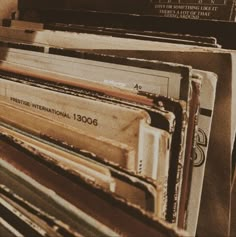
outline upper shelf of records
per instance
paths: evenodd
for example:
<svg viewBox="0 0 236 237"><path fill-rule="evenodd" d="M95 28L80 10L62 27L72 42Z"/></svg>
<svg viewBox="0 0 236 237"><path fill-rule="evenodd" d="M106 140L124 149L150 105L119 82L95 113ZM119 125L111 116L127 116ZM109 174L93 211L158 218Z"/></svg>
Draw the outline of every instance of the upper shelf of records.
<svg viewBox="0 0 236 237"><path fill-rule="evenodd" d="M105 0L99 1L89 0L91 1L77 0L52 0L49 2L45 0L41 1L31 0L19 0L18 8L20 20L38 21L45 23L53 23L76 24L89 26L110 27L115 28L130 29L140 31L153 31L195 35L200 36L209 36L216 37L219 43L225 48L235 49L236 35L231 33L236 31L235 14L236 16L235 0L147 0L137 1L133 0L125 1L111 1Z"/></svg>
<svg viewBox="0 0 236 237"><path fill-rule="evenodd" d="M35 8L43 10L54 9L59 9L57 10L66 9L80 9L92 11L119 13L131 14L148 15L168 17L191 19L202 19L215 20L234 21L235 13L235 0L138 0L140 1L132 0L118 0L99 0L101 1L93 0L55 0L49 1L45 0L41 1L33 0L19 0L19 9Z"/></svg>

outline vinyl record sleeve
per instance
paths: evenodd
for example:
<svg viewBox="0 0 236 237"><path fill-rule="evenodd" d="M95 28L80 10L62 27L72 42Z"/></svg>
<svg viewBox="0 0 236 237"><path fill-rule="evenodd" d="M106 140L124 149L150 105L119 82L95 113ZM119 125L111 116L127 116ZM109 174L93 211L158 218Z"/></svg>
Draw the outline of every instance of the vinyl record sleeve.
<svg viewBox="0 0 236 237"><path fill-rule="evenodd" d="M69 209L72 207L74 208L70 210L72 213L76 210L79 215L80 213L85 220L91 221L91 218L94 218L98 229L104 230L108 235L115 232L121 234L147 233L151 236L177 236L175 235L185 236L186 233L177 230L142 211L127 203L110 195L102 190L87 183L85 180L81 179L79 185L72 185L72 183L68 182L67 178L57 174L57 178L55 180L55 172L40 165L29 157L33 154L25 154L24 150L20 149L20 151L13 143L9 144L7 140L2 139L0 144L4 146L6 153L2 152L1 164L4 168L9 170L29 184L34 184L34 188L38 189L46 194L51 194L55 192L52 196L52 198ZM105 210L101 213L101 208ZM47 179L48 175L52 178ZM78 193L80 198L78 200ZM17 159L15 159L17 153ZM125 223L129 223L126 226ZM11 164L7 163L10 161Z"/></svg>
<svg viewBox="0 0 236 237"><path fill-rule="evenodd" d="M67 66L64 70L74 76L78 76L82 77L84 81L93 81L118 87L130 89L139 94L139 90L146 91L150 93L159 93L167 96L171 95L172 97L185 100L188 106L184 109L190 117L188 121L189 126L188 133L186 140L182 142L187 149L183 148L183 156L179 162L182 166L186 166L183 169L188 171L189 163L184 163L189 160L193 152L195 132L196 130L196 117L198 112L199 90L200 80L197 81L198 75L195 75L195 80L191 80L191 69L187 66L182 65L166 64L162 62L124 58L115 58L92 53L84 56L87 59L71 59L64 57L57 56L57 64L54 59L54 65L50 64L50 70L60 71L63 61L64 59ZM49 55L38 54L42 63L34 62L33 57L34 53L24 52L24 56L23 61L17 60L17 56L13 58L14 53L16 55L22 51L18 50L11 49L8 54L8 62L19 62L23 64L28 63L33 66L42 67L47 60L50 60L51 56ZM176 223L178 215L172 218L172 214L168 214L168 220ZM176 197L180 196L182 179L183 175L181 173L179 180L180 187ZM80 70L76 68L76 63L80 63ZM188 182L190 176L184 175L187 179L183 182ZM109 78L109 74L114 75L110 80L105 78ZM173 177L176 173L176 169L172 175ZM179 148L175 149L176 151L180 152ZM178 204L175 211L178 212ZM184 214L182 214L182 223L183 219ZM71 80L65 83L71 83ZM179 201L179 197L175 199ZM84 57L81 52L81 57ZM190 93L190 87L191 89L191 96ZM187 209L182 207L181 209Z"/></svg>

